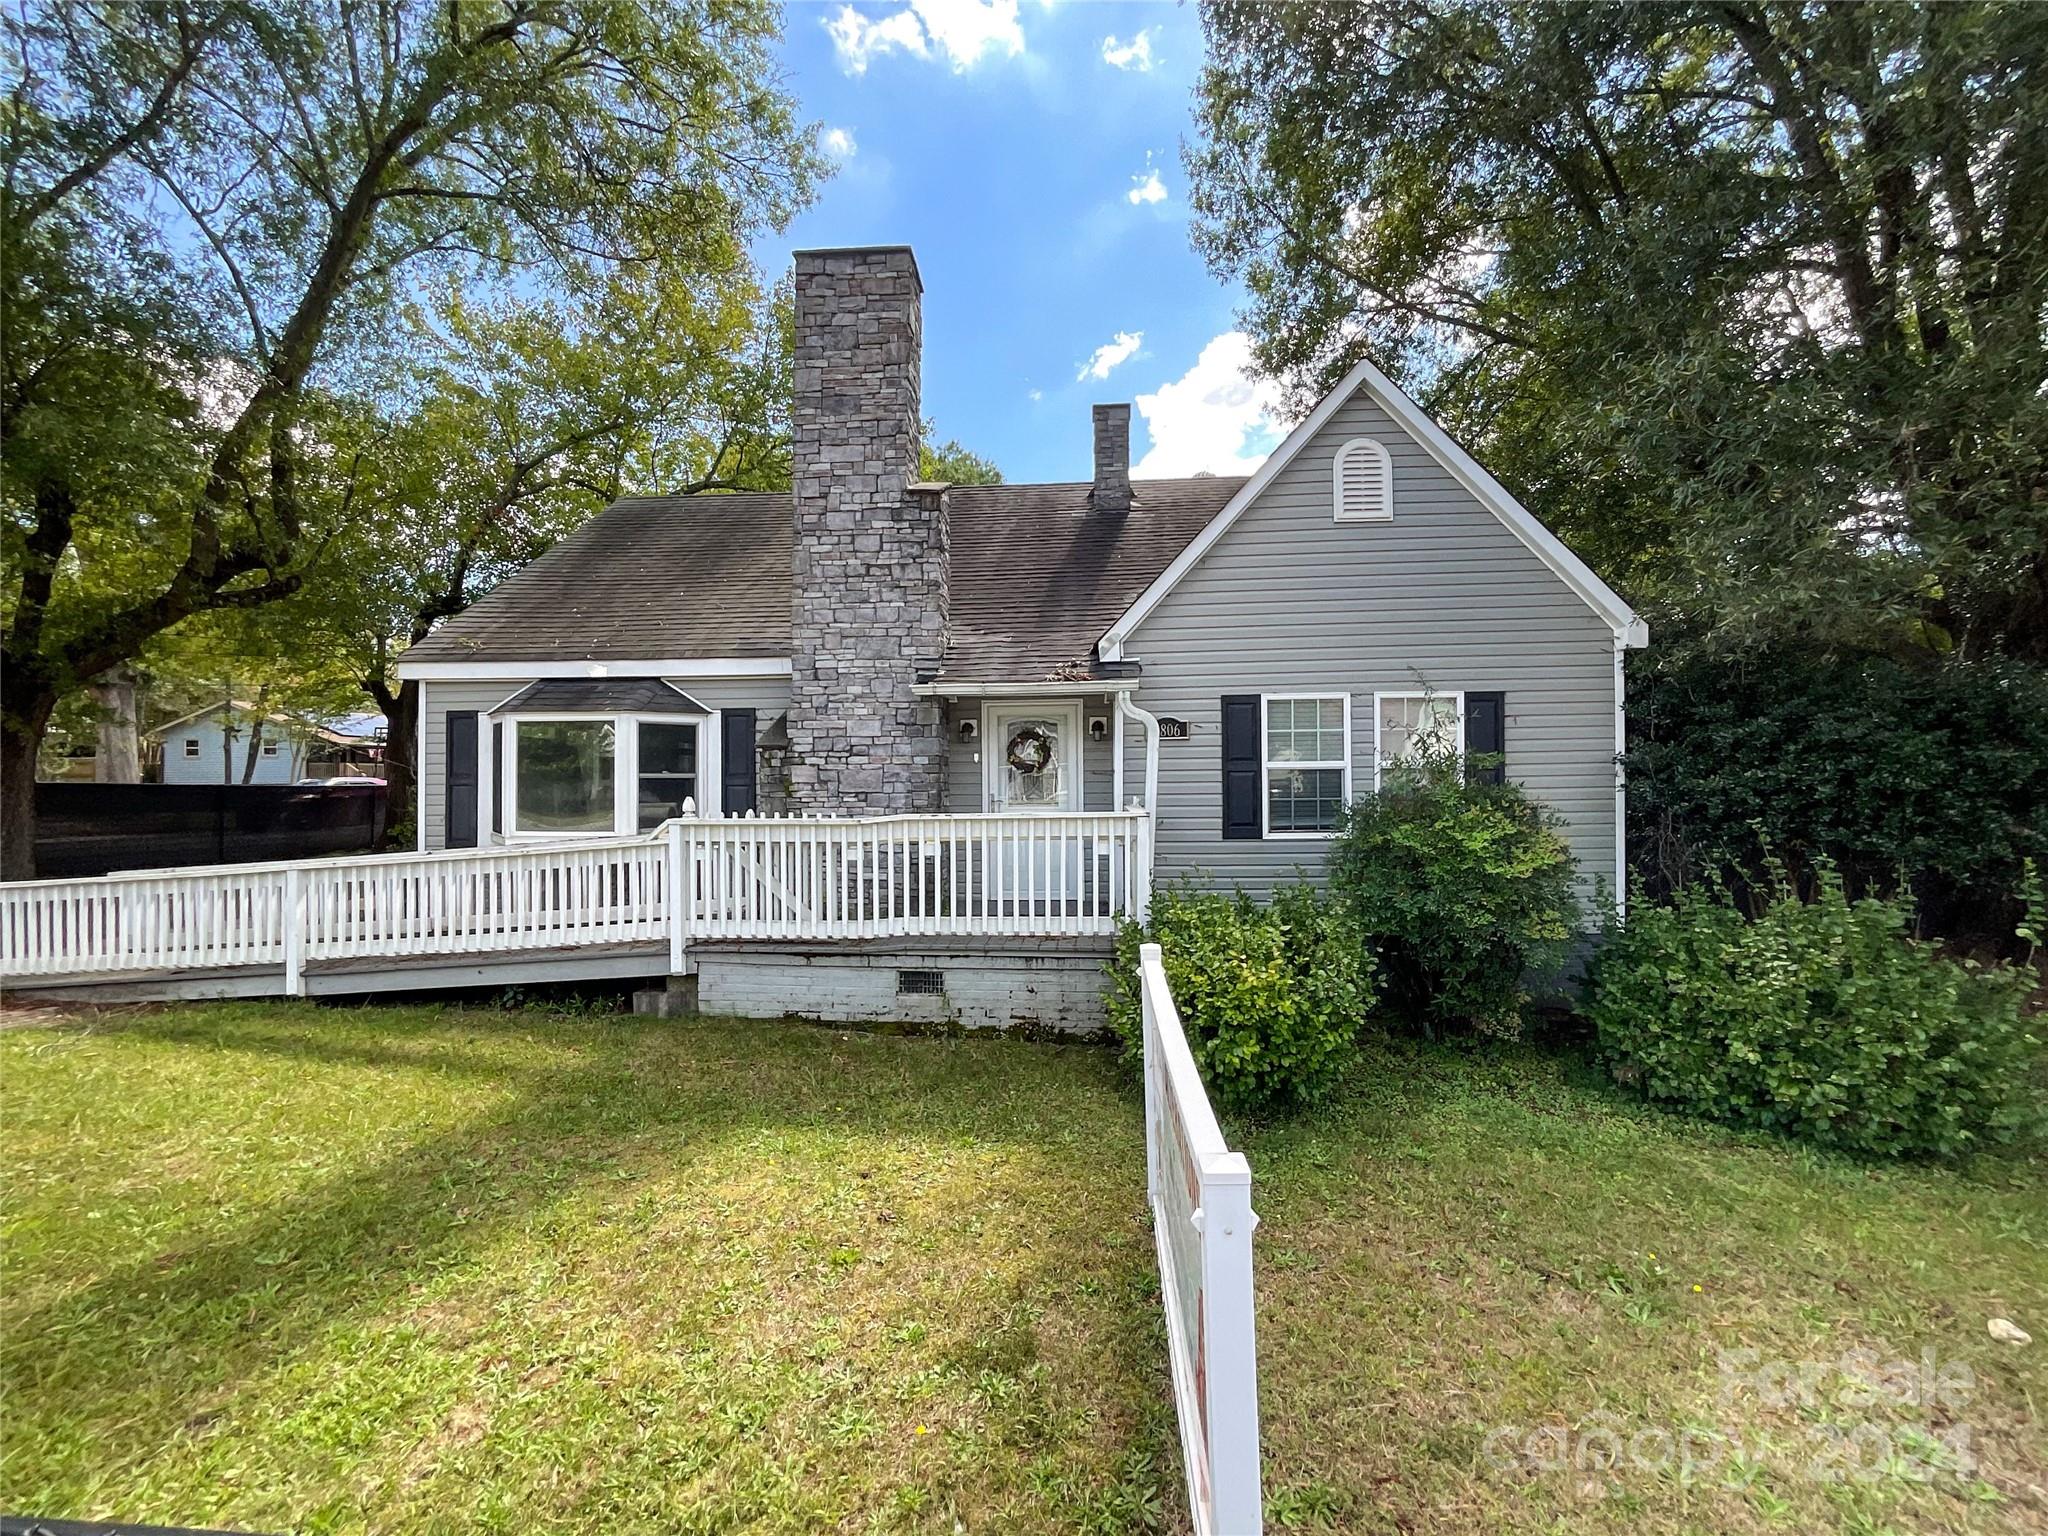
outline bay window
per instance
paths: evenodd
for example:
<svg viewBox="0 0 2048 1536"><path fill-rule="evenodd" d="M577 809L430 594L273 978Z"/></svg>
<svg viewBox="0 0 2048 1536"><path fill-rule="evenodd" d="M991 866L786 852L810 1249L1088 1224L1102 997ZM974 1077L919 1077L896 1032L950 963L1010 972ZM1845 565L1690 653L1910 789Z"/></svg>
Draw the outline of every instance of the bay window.
<svg viewBox="0 0 2048 1536"><path fill-rule="evenodd" d="M511 825L514 832L546 834L614 832L616 819L615 761L619 730L616 721L595 719L519 719L511 719L513 797Z"/></svg>
<svg viewBox="0 0 2048 1536"><path fill-rule="evenodd" d="M489 712L479 748L493 763L481 776L492 796L492 814L484 824L502 828L507 839L626 835L652 830L683 813L686 803L706 816L718 814L719 750L718 716L669 684L653 679L574 679L533 683Z"/></svg>

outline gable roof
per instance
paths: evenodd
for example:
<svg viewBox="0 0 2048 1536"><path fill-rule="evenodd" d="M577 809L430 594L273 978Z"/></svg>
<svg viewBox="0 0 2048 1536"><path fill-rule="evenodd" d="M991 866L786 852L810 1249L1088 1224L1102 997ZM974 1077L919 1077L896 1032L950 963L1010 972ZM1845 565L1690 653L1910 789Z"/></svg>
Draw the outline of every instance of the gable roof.
<svg viewBox="0 0 2048 1536"><path fill-rule="evenodd" d="M787 493L623 498L439 628L401 658L401 672L427 664L446 676L466 665L650 662L786 658L790 655L793 507ZM1091 677L1096 636L1145 591L1244 484L1236 477L1134 482L1134 508L1122 515L1089 508L1090 482L955 487L945 492L950 538L949 645L938 677L945 684Z"/></svg>
<svg viewBox="0 0 2048 1536"><path fill-rule="evenodd" d="M1647 645L1648 626L1618 595L1370 360L1363 360L1327 394L1215 516L1147 587L1098 637L1098 650L1104 661L1120 661L1123 643L1175 586L1358 390L1364 388L1376 402L1552 571L1629 646Z"/></svg>

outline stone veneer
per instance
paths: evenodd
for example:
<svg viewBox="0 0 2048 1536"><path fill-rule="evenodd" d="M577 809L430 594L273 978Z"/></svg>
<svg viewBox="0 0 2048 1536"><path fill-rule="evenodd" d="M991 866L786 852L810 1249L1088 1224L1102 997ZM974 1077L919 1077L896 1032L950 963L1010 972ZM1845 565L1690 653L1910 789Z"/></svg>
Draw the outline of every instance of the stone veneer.
<svg viewBox="0 0 2048 1536"><path fill-rule="evenodd" d="M944 750L940 703L912 693L913 684L938 670L946 637L947 539L942 497L914 492L920 452L921 280L908 247L799 251L795 257L795 379L792 441L794 518L792 675L787 776L794 810L859 815L938 810Z"/></svg>

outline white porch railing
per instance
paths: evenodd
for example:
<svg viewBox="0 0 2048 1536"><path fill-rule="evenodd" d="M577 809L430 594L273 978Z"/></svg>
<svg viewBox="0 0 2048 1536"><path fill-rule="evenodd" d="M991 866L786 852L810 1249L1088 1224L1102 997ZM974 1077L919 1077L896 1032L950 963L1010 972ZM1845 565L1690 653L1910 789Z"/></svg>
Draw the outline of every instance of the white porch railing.
<svg viewBox="0 0 2048 1536"><path fill-rule="evenodd" d="M1194 1526L1200 1535L1259 1536L1262 1514L1251 1238L1258 1221L1250 1205L1250 1171L1243 1155L1228 1149L1201 1081L1165 975L1160 945L1143 944L1140 961L1148 1180L1176 1406Z"/></svg>
<svg viewBox="0 0 2048 1536"><path fill-rule="evenodd" d="M641 836L532 846L151 871L0 886L0 969L10 976L37 977L282 966L285 992L298 993L307 965L330 960L464 955L668 939L677 971L690 940L717 938L820 940L897 936L1106 934L1120 916L1143 914L1149 901L1150 825L1143 811L1041 816L684 819Z"/></svg>

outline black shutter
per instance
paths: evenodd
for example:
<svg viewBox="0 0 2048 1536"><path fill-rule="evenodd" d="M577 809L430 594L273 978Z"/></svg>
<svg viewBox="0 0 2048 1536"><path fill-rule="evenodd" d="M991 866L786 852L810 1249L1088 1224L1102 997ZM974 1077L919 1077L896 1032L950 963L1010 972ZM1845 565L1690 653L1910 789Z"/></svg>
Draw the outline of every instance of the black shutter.
<svg viewBox="0 0 2048 1536"><path fill-rule="evenodd" d="M721 805L723 814L734 815L757 809L756 727L757 713L753 708L724 710L721 715Z"/></svg>
<svg viewBox="0 0 2048 1536"><path fill-rule="evenodd" d="M445 803L445 847L477 847L478 747L478 714L475 710L448 711L445 717L446 746Z"/></svg>
<svg viewBox="0 0 2048 1536"><path fill-rule="evenodd" d="M506 781L504 766L504 749L505 729L503 721L492 721L492 756L494 779L492 802L492 819L491 830L495 833L502 833L504 824L504 797L503 786Z"/></svg>
<svg viewBox="0 0 2048 1536"><path fill-rule="evenodd" d="M1505 695L1501 692L1469 692L1465 695L1466 709L1465 749L1468 757L1486 756L1494 760L1471 771L1473 782L1505 783L1504 705Z"/></svg>
<svg viewBox="0 0 2048 1536"><path fill-rule="evenodd" d="M1222 837L1227 840L1260 839L1264 833L1261 801L1262 729L1261 698L1257 695L1229 695L1221 698L1222 742Z"/></svg>

